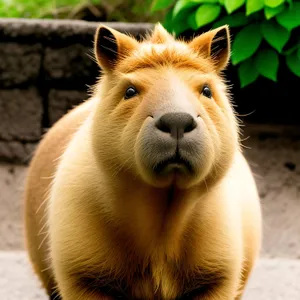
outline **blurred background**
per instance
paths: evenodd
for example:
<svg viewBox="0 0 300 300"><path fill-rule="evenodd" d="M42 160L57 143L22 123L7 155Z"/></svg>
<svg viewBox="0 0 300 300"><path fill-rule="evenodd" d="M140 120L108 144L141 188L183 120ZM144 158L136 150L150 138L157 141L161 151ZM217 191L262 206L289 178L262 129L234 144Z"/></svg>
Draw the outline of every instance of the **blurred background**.
<svg viewBox="0 0 300 300"><path fill-rule="evenodd" d="M300 113L299 105L300 67L300 0L98 0L0 0L0 299L31 299L46 299L32 273L24 252L22 213L22 195L27 168L35 148L44 133L69 110L87 98L89 87L94 84L101 71L92 59L93 37L99 23L108 22L109 26L140 38L151 29L156 22L161 22L168 31L179 37L189 40L193 36L227 23L230 27L232 42L232 59L225 75L231 90L236 111L244 123L242 135L245 154L255 175L262 203L264 222L264 241L260 260L248 288L246 299L284 299L293 300L300 299Z"/></svg>

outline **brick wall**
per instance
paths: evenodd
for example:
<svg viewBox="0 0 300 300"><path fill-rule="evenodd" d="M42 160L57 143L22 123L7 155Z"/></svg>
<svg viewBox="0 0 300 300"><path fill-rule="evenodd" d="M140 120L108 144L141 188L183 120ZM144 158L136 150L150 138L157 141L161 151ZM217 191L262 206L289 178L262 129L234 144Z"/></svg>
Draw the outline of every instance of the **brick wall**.
<svg viewBox="0 0 300 300"><path fill-rule="evenodd" d="M90 57L93 47L93 39L98 23L79 21L48 21L32 20L0 19L0 161L27 162L35 146L40 139L45 129L49 127L72 107L87 98L88 86L94 84L100 70ZM127 32L137 36L142 35L147 31L152 28L152 24L106 23L110 26L122 32Z"/></svg>

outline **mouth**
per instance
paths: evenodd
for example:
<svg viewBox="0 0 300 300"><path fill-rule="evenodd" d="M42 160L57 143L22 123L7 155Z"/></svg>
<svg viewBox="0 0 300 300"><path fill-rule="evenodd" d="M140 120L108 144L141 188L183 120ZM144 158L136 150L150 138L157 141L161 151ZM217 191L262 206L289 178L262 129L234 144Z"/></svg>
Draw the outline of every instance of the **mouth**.
<svg viewBox="0 0 300 300"><path fill-rule="evenodd" d="M186 159L185 159L177 152L175 155L161 161L155 165L153 169L155 173L160 175L164 175L168 174L172 172L191 173L193 173L193 168L190 162Z"/></svg>

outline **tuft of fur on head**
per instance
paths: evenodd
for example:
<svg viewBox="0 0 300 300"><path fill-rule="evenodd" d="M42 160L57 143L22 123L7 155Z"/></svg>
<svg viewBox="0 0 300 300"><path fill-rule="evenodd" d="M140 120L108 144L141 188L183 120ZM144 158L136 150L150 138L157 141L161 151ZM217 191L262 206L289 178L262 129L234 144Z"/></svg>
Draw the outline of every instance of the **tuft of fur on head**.
<svg viewBox="0 0 300 300"><path fill-rule="evenodd" d="M175 41L174 36L173 36L166 31L160 23L159 23L155 25L154 29L151 34L146 35L146 39L143 41L146 41L153 44L164 44L170 42L172 42L171 43Z"/></svg>
<svg viewBox="0 0 300 300"><path fill-rule="evenodd" d="M188 42L177 40L158 23L152 32L143 41L138 41L131 37L104 26L98 28L95 38L95 51L96 59L103 72L103 76L95 88L94 95L99 101L93 115L92 130L92 139L94 152L102 168L112 176L129 173L135 177L155 186L166 186L166 182L158 182L144 167L141 161L144 157L137 152L141 149L140 144L151 115L169 109L174 110L187 107L202 117L203 124L203 154L199 155L199 165L194 178L190 178L182 186L188 187L201 182L217 182L226 172L230 167L235 152L239 150L239 136L238 125L230 99L227 87L222 77L222 72L228 63L230 55L230 40L228 26L223 26L205 33ZM125 90L130 86L135 86L138 91L137 96L129 100L124 99ZM200 94L204 85L208 85L212 88L213 98L208 100Z"/></svg>

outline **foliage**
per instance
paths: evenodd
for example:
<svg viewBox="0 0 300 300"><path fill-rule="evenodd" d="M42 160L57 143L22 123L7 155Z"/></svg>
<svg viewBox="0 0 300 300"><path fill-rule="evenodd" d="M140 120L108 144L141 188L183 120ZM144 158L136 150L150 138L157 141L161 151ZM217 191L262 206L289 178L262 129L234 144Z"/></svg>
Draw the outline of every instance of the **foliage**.
<svg viewBox="0 0 300 300"><path fill-rule="evenodd" d="M163 13L151 14L149 7L151 6L152 0L99 0L0 0L0 17L13 18L42 18L75 19L82 19L92 21L112 21L135 22L155 22L163 16Z"/></svg>
<svg viewBox="0 0 300 300"><path fill-rule="evenodd" d="M295 75L300 77L300 0L153 0L152 5L152 11L155 12L165 8L168 11L164 21L164 26L170 31L178 35L187 30L198 31L211 28L215 28L222 25L227 24L231 27L231 31L235 33L232 42L232 64L236 67L240 79L241 87L244 87L255 81L260 75L276 82L278 73L279 67L284 61L288 67Z"/></svg>
<svg viewBox="0 0 300 300"><path fill-rule="evenodd" d="M155 22L164 18L164 27L178 35L187 30L196 31L202 31L225 24L229 25L233 34L232 45L232 63L237 70L242 87L254 82L260 75L276 82L280 66L284 63L296 76L300 77L300 0L142 0L20 0L0 0L0 17L21 18L57 18L80 19L95 21L114 21L135 22L144 21Z"/></svg>

